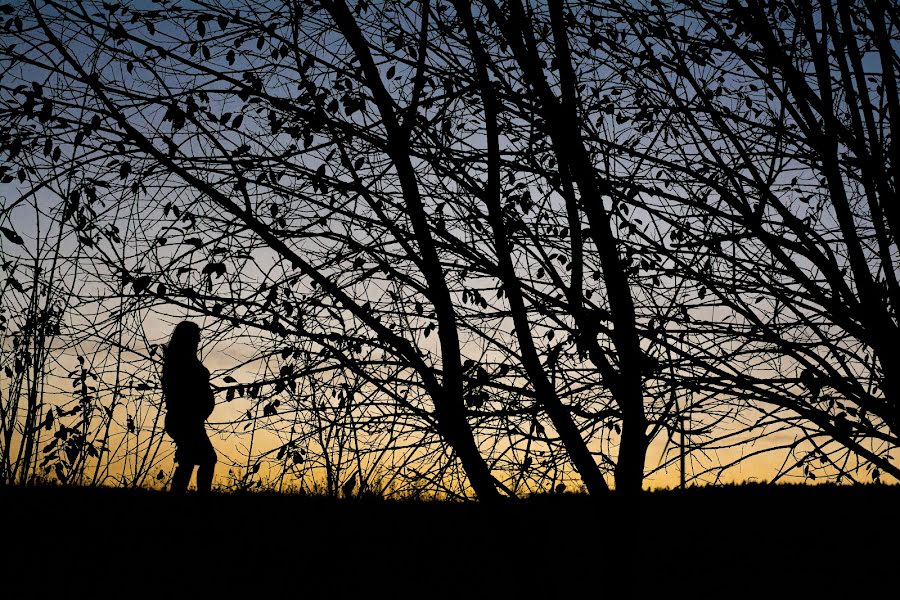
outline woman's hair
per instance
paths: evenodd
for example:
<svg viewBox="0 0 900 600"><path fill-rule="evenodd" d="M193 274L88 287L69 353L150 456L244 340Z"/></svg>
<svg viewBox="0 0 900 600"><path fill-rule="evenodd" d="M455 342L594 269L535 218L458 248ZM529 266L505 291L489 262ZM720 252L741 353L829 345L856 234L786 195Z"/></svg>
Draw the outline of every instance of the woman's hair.
<svg viewBox="0 0 900 600"><path fill-rule="evenodd" d="M165 359L166 364L173 359L177 360L187 358L195 358L200 339L200 328L196 323L189 321L182 321L176 325L166 348Z"/></svg>

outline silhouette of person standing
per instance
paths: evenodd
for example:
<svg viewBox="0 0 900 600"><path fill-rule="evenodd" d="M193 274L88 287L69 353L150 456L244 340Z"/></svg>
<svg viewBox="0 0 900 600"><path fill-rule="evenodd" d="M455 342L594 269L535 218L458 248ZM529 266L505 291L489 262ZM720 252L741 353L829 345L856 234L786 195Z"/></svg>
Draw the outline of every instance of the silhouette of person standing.
<svg viewBox="0 0 900 600"><path fill-rule="evenodd" d="M182 493L186 491L195 466L197 466L197 491L203 495L210 492L217 456L205 429L205 422L214 409L214 398L209 382L209 373L197 356L200 337L199 325L189 321L177 323L166 349L162 373L162 386L166 404L165 430L176 444L175 460L177 464L171 486L172 493Z"/></svg>

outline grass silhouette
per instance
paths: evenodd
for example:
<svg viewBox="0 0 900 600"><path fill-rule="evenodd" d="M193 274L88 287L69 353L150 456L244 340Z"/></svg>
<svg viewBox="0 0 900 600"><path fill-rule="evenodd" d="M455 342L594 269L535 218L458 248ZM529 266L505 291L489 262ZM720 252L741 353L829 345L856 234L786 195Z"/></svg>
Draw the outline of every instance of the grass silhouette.
<svg viewBox="0 0 900 600"><path fill-rule="evenodd" d="M596 597L661 598L686 591L690 597L807 597L817 589L833 598L842 589L856 597L890 580L895 565L900 487L881 485L852 486L802 486L751 484L649 492L635 498L612 498L600 501L578 494L547 495L509 501L499 506L438 501L328 498L263 492L215 493L206 499L192 494L180 498L159 491L45 486L0 488L0 510L6 521L4 567L21 590L60 591L82 597L145 592L167 596L347 598L567 598Z"/></svg>

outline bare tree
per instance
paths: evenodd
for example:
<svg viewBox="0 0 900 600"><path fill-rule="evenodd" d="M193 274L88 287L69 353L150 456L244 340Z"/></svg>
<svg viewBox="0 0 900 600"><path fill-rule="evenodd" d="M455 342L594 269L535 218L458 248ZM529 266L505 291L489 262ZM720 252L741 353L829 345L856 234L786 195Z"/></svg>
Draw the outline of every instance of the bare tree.
<svg viewBox="0 0 900 600"><path fill-rule="evenodd" d="M866 473L878 481L881 472L899 474L891 454L897 444L893 368L896 327L896 242L891 215L896 178L894 122L896 90L896 16L887 4L842 2L684 3L668 6L650 2L621 8L628 25L617 32L597 30L595 45L637 66L625 83L642 101L623 117L660 132L654 143L644 147L612 146L663 173L665 186L646 182L636 190L649 205L673 195L682 199L673 211L663 201L653 215L670 227L669 255L678 259L678 271L702 285L692 315L702 321L693 325L731 358L709 383L741 405L758 407L759 421L747 425L759 435L794 431L792 442L772 445L771 450L789 450L775 479L793 471L855 479Z"/></svg>
<svg viewBox="0 0 900 600"><path fill-rule="evenodd" d="M109 474L114 448L130 447L129 485L146 483L162 456L155 363L160 330L186 315L204 320L211 348L231 354L216 374L227 416L217 425L222 435L242 440L231 464L239 486L320 478L329 494L358 483L387 489L397 483L486 500L579 482L592 494L639 491L649 475L689 459L699 461L695 477L720 476L756 452L781 452L788 458L775 477L797 470L854 478L864 468L895 475L896 413L892 377L896 284L891 194L896 182L891 124L896 106L895 14L879 3L698 3L426 0L410 3L249 1L240 4L197 1L189 7L31 1L3 9L11 43L2 46L3 185L44 202L42 215L58 229L73 327L66 367L81 395L83 420L46 451L80 474L93 458L91 482ZM40 431L42 415L38 400L28 400L23 432ZM19 222L10 208L5 243L17 246ZM90 357L79 350L88 343L113 350ZM25 443L22 455L33 465L36 447ZM18 419L6 401L3 423Z"/></svg>

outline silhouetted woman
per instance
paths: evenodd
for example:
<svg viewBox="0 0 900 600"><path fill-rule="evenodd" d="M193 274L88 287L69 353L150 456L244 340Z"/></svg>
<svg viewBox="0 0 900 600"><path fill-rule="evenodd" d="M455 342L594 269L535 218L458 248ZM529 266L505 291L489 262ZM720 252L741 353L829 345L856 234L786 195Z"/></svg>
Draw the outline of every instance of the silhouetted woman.
<svg viewBox="0 0 900 600"><path fill-rule="evenodd" d="M176 444L175 460L177 464L171 486L171 492L182 493L187 489L195 464L197 467L197 489L199 493L209 493L211 486L217 456L205 429L205 422L214 409L214 398L209 382L209 372L203 365L197 355L200 338L200 329L194 322L184 321L177 324L166 348L162 376L162 384L166 406L165 429Z"/></svg>

